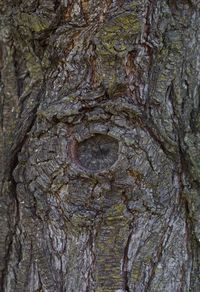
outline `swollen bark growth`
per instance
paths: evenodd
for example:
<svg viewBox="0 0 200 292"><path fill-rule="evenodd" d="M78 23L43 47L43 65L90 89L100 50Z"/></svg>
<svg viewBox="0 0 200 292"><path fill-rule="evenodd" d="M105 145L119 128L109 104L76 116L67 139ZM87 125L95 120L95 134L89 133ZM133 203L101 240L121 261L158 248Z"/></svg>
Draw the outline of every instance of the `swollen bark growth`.
<svg viewBox="0 0 200 292"><path fill-rule="evenodd" d="M94 0L55 1L51 0L11 1L0 1L1 18L0 49L1 134L0 139L1 166L0 243L0 291L96 292L123 291L167 291L200 291L199 251L200 231L200 164L199 153L200 143L199 52L200 2L192 0L169 1L165 0L102 1Z"/></svg>

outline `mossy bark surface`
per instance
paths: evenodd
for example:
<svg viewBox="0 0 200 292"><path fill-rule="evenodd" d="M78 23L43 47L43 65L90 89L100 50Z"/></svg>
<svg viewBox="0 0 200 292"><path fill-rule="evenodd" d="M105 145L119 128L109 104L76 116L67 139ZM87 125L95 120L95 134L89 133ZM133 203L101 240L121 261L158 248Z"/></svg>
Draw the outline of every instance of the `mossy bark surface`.
<svg viewBox="0 0 200 292"><path fill-rule="evenodd" d="M93 292L139 292L200 291L200 110L200 2L193 0L168 1L150 0L135 1L117 0L30 0L0 1L1 16L0 21L0 155L1 159L0 182L1 201L0 206L0 291L11 292Z"/></svg>

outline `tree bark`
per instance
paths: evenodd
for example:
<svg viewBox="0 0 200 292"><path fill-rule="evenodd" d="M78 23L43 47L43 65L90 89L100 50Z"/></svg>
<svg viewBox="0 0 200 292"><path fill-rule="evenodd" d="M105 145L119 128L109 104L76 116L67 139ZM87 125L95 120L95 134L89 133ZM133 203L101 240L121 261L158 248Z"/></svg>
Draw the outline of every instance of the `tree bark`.
<svg viewBox="0 0 200 292"><path fill-rule="evenodd" d="M200 19L199 14L200 2L195 0L145 0L139 1L113 0L50 0L10 1L0 1L1 18L0 49L1 134L0 139L1 168L0 243L0 290L8 292L57 291L103 292L116 291L156 292L161 291L200 291L200 192L200 112L200 48L199 35Z"/></svg>

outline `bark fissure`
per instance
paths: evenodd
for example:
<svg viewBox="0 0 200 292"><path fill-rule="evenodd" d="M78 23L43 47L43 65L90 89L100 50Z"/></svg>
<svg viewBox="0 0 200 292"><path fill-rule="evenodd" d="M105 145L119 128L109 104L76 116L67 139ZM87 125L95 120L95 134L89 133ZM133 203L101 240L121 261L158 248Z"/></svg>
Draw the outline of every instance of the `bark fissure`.
<svg viewBox="0 0 200 292"><path fill-rule="evenodd" d="M62 1L54 0L42 1L32 0L28 2L23 0L14 4L9 1L0 3L1 18L0 43L1 98L1 121L0 152L3 170L0 174L1 188L0 228L2 236L0 243L0 253L1 291L15 291L82 292L141 291L200 291L199 269L200 213L199 187L200 183L199 136L199 25L199 4L194 1L147 1L101 0Z"/></svg>

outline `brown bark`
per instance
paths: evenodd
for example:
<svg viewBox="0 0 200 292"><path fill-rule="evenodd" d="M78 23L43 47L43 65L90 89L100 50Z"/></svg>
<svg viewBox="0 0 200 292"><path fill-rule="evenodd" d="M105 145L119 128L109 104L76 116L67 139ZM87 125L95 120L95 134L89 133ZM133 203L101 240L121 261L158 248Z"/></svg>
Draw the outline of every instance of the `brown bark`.
<svg viewBox="0 0 200 292"><path fill-rule="evenodd" d="M119 0L115 1L81 0L73 1L33 0L23 1L0 1L1 17L0 47L1 93L1 119L0 152L1 156L0 257L1 291L70 291L137 291L200 291L199 277L200 205L199 187L200 183L199 82L199 25L199 1L162 1L154 0L131 1Z"/></svg>

